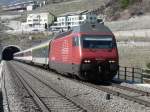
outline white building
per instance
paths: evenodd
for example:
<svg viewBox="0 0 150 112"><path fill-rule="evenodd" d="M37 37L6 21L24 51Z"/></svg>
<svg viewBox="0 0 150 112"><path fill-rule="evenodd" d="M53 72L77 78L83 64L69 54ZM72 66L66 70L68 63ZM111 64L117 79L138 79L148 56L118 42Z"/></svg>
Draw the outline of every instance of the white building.
<svg viewBox="0 0 150 112"><path fill-rule="evenodd" d="M31 4L27 6L26 9L27 11L31 11L35 9L35 5L33 4Z"/></svg>
<svg viewBox="0 0 150 112"><path fill-rule="evenodd" d="M42 12L40 13L36 13L28 14L27 17L26 25L30 27L30 28L39 29L45 29L45 25L49 26L48 25L52 23L50 22L52 22L54 17L53 16L48 13L50 12Z"/></svg>
<svg viewBox="0 0 150 112"><path fill-rule="evenodd" d="M80 11L76 12L71 12L61 15L58 17L57 16L57 20L54 24L54 26L50 27L53 29L51 30L58 29L65 29L69 27L67 26L72 27L77 26L85 22L95 23L97 21L97 17L96 14L92 14L87 11Z"/></svg>
<svg viewBox="0 0 150 112"><path fill-rule="evenodd" d="M25 23L24 21L21 25L21 31L24 32L29 32L36 31L40 32L41 31L45 31L46 29L46 25L48 29L48 27L51 23L52 25L52 21L53 22L55 17L51 14L48 12L40 12L38 13L32 13L27 15L27 18Z"/></svg>

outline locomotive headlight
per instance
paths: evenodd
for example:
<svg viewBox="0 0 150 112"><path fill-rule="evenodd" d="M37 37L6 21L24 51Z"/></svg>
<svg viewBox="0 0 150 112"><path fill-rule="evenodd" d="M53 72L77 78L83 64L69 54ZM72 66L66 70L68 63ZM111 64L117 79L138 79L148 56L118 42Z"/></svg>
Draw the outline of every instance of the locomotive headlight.
<svg viewBox="0 0 150 112"><path fill-rule="evenodd" d="M92 61L88 60L84 60L84 63L90 63Z"/></svg>
<svg viewBox="0 0 150 112"><path fill-rule="evenodd" d="M115 63L117 61L111 60L109 60L109 63Z"/></svg>

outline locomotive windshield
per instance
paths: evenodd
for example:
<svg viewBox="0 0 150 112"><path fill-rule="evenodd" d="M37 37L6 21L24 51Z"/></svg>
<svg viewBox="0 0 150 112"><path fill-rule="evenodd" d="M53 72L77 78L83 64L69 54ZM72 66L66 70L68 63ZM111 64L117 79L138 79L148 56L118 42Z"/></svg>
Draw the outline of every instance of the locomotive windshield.
<svg viewBox="0 0 150 112"><path fill-rule="evenodd" d="M95 36L91 35L87 35L82 37L82 42L83 48L99 49L108 48L112 48L116 46L114 41L113 40L112 36L108 36L104 35L102 36L101 34L100 36L96 35Z"/></svg>

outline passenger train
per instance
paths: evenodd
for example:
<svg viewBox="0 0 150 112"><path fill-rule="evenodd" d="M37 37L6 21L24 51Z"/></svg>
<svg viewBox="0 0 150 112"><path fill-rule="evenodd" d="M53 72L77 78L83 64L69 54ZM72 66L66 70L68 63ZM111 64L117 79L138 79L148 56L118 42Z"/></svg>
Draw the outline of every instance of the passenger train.
<svg viewBox="0 0 150 112"><path fill-rule="evenodd" d="M104 25L99 23L95 24L88 23L84 23L84 24L75 27L68 31L64 32L61 33L57 35L52 39L47 42L20 52L15 53L14 56L14 60L24 61L25 62L37 65L46 66L60 73L68 75L73 75L85 80L111 80L116 74L118 70L119 62L118 52L115 37L109 28Z"/></svg>

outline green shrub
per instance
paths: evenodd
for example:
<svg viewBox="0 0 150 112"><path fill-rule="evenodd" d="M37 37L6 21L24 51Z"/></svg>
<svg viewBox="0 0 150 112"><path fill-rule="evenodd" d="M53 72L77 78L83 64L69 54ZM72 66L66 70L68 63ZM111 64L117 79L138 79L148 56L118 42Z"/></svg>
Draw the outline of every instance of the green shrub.
<svg viewBox="0 0 150 112"><path fill-rule="evenodd" d="M150 74L150 67L150 63L147 63L146 65L149 69L145 69L143 72ZM149 77L150 77L150 76L149 75Z"/></svg>
<svg viewBox="0 0 150 112"><path fill-rule="evenodd" d="M150 70L150 63L147 63L146 65Z"/></svg>
<svg viewBox="0 0 150 112"><path fill-rule="evenodd" d="M140 2L142 0L119 0L120 2L121 8L125 9L126 8L130 5L132 5L137 2Z"/></svg>
<svg viewBox="0 0 150 112"><path fill-rule="evenodd" d="M121 6L121 8L125 9L126 8L129 6L130 2L130 0L120 0Z"/></svg>

